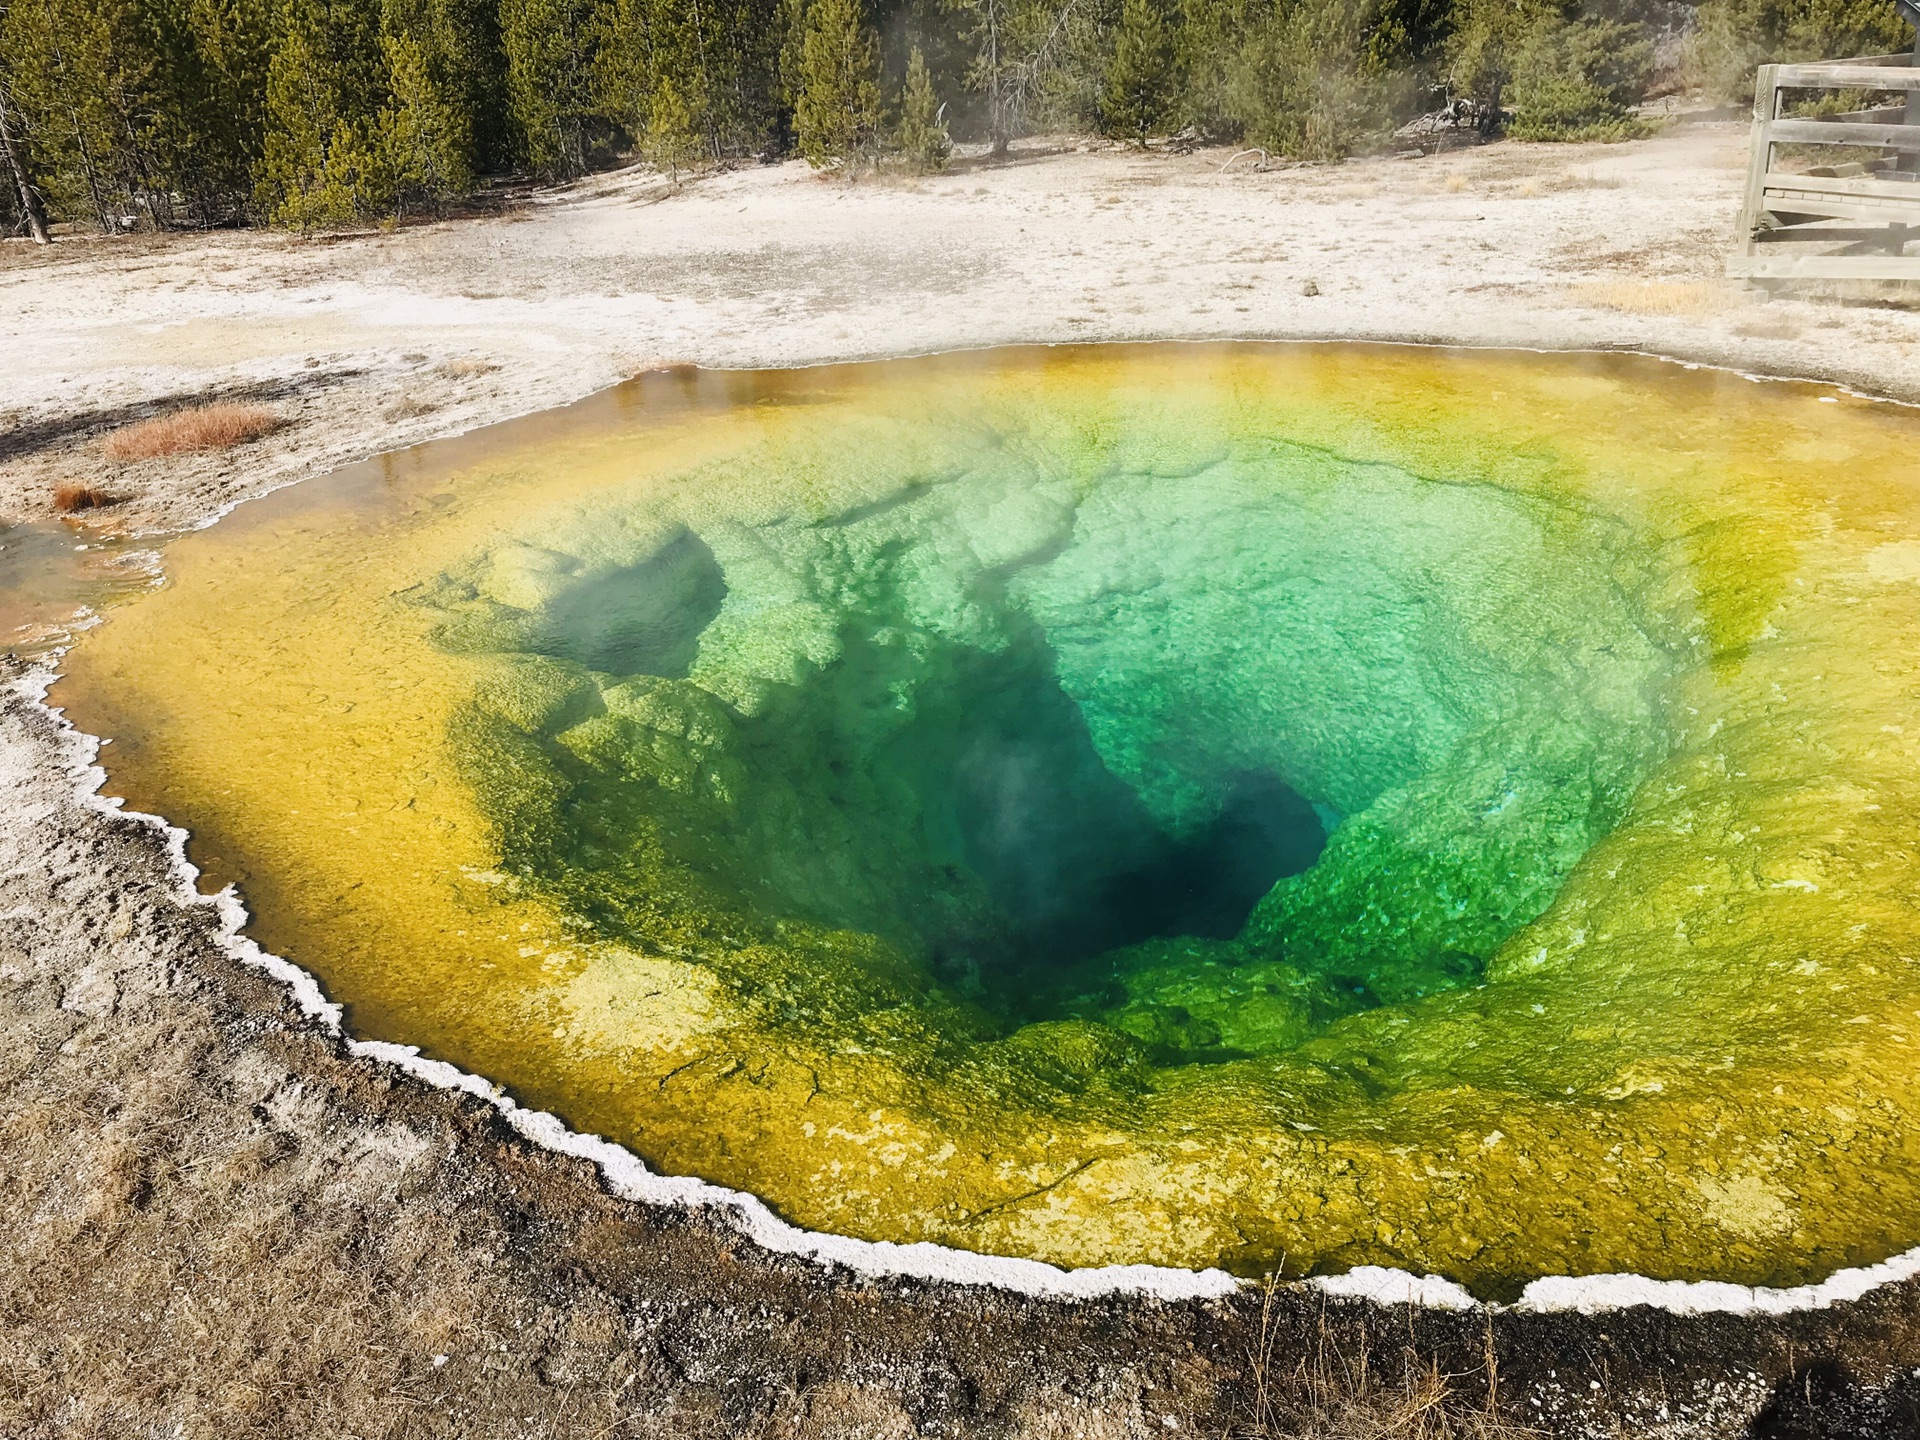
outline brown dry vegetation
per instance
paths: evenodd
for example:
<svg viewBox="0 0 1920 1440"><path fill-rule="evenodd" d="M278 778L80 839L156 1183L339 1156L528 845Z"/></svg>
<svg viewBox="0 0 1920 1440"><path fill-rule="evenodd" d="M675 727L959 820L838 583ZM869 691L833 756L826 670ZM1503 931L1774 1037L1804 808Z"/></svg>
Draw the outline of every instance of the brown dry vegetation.
<svg viewBox="0 0 1920 1440"><path fill-rule="evenodd" d="M441 408L437 402L411 394L403 394L382 411L383 418L391 422L416 418L433 413Z"/></svg>
<svg viewBox="0 0 1920 1440"><path fill-rule="evenodd" d="M118 503L120 497L98 486L78 483L68 483L56 486L53 495L53 507L59 514L71 514L79 511L105 508Z"/></svg>
<svg viewBox="0 0 1920 1440"><path fill-rule="evenodd" d="M265 436L286 423L273 410L260 406L222 402L189 408L131 425L108 436L101 447L109 459L130 462L177 454L228 449Z"/></svg>
<svg viewBox="0 0 1920 1440"><path fill-rule="evenodd" d="M1631 315L1654 316L1688 316L1706 314L1729 307L1735 295L1725 283L1714 281L1612 281L1594 283L1573 287L1576 300L1593 307Z"/></svg>
<svg viewBox="0 0 1920 1440"><path fill-rule="evenodd" d="M1264 1291L1258 1336L1249 1363L1252 1388L1248 1421L1235 1431L1236 1440L1537 1440L1543 1432L1513 1422L1501 1409L1498 1356L1490 1327L1477 1381L1478 1399L1463 1396L1438 1364L1409 1343L1396 1356L1377 1354L1372 1336L1347 1326L1337 1333L1323 1311L1309 1347L1281 1346L1273 1308L1278 1290L1270 1281Z"/></svg>

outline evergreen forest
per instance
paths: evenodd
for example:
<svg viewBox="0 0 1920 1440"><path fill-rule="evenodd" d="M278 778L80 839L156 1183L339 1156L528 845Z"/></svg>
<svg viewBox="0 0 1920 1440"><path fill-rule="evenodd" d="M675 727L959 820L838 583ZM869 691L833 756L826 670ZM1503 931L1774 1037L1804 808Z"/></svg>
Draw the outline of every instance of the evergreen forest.
<svg viewBox="0 0 1920 1440"><path fill-rule="evenodd" d="M677 180L686 170L803 155L817 166L942 168L955 142L999 149L1043 128L1103 133L1135 144L1234 143L1304 160L1330 160L1380 145L1408 118L1458 100L1477 125L1532 139L1624 139L1646 128L1636 108L1651 95L1684 90L1731 102L1747 97L1756 62L1906 50L1915 37L1886 0L1163 0L0 0L0 230L61 221L112 231L247 224L313 228L441 213L505 178L562 180L643 157Z"/></svg>

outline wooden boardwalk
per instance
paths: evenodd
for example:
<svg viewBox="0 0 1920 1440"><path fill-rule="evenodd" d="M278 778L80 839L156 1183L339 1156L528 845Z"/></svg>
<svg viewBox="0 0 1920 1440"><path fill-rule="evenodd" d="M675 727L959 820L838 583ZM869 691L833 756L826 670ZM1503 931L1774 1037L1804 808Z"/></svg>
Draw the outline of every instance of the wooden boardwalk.
<svg viewBox="0 0 1920 1440"><path fill-rule="evenodd" d="M1803 279L1920 280L1920 254L1906 254L1907 243L1920 237L1920 71L1911 55L1902 54L1820 63L1764 65L1757 73L1750 164L1741 224L1742 247L1728 260L1728 275L1755 281ZM1899 101L1844 113L1798 116L1783 114L1788 93L1850 91L1900 94ZM1830 147L1812 152L1811 160L1801 147Z"/></svg>

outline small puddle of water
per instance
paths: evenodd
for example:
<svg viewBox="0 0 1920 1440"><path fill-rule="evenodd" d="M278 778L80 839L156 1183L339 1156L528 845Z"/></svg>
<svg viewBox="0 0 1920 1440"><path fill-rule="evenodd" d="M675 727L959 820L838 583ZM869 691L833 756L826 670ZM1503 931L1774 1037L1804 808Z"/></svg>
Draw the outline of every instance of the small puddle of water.
<svg viewBox="0 0 1920 1440"><path fill-rule="evenodd" d="M71 640L75 625L103 606L151 585L155 555L149 546L75 524L44 522L0 527L0 649L24 658L37 658Z"/></svg>

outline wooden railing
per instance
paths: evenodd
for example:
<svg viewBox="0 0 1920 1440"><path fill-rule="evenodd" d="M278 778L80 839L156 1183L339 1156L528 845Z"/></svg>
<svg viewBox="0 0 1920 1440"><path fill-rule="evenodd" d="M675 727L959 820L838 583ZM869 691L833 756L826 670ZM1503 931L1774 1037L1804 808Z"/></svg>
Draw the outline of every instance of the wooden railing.
<svg viewBox="0 0 1920 1440"><path fill-rule="evenodd" d="M1728 262L1729 275L1756 281L1794 279L1920 279L1920 255L1906 255L1907 242L1920 238L1920 69L1905 54L1819 63L1761 66L1757 74L1749 172L1741 223L1742 247ZM1852 90L1904 92L1904 102L1840 114L1794 117L1782 115L1783 91ZM1863 159L1801 169L1782 167L1781 146L1828 146L1875 152Z"/></svg>

